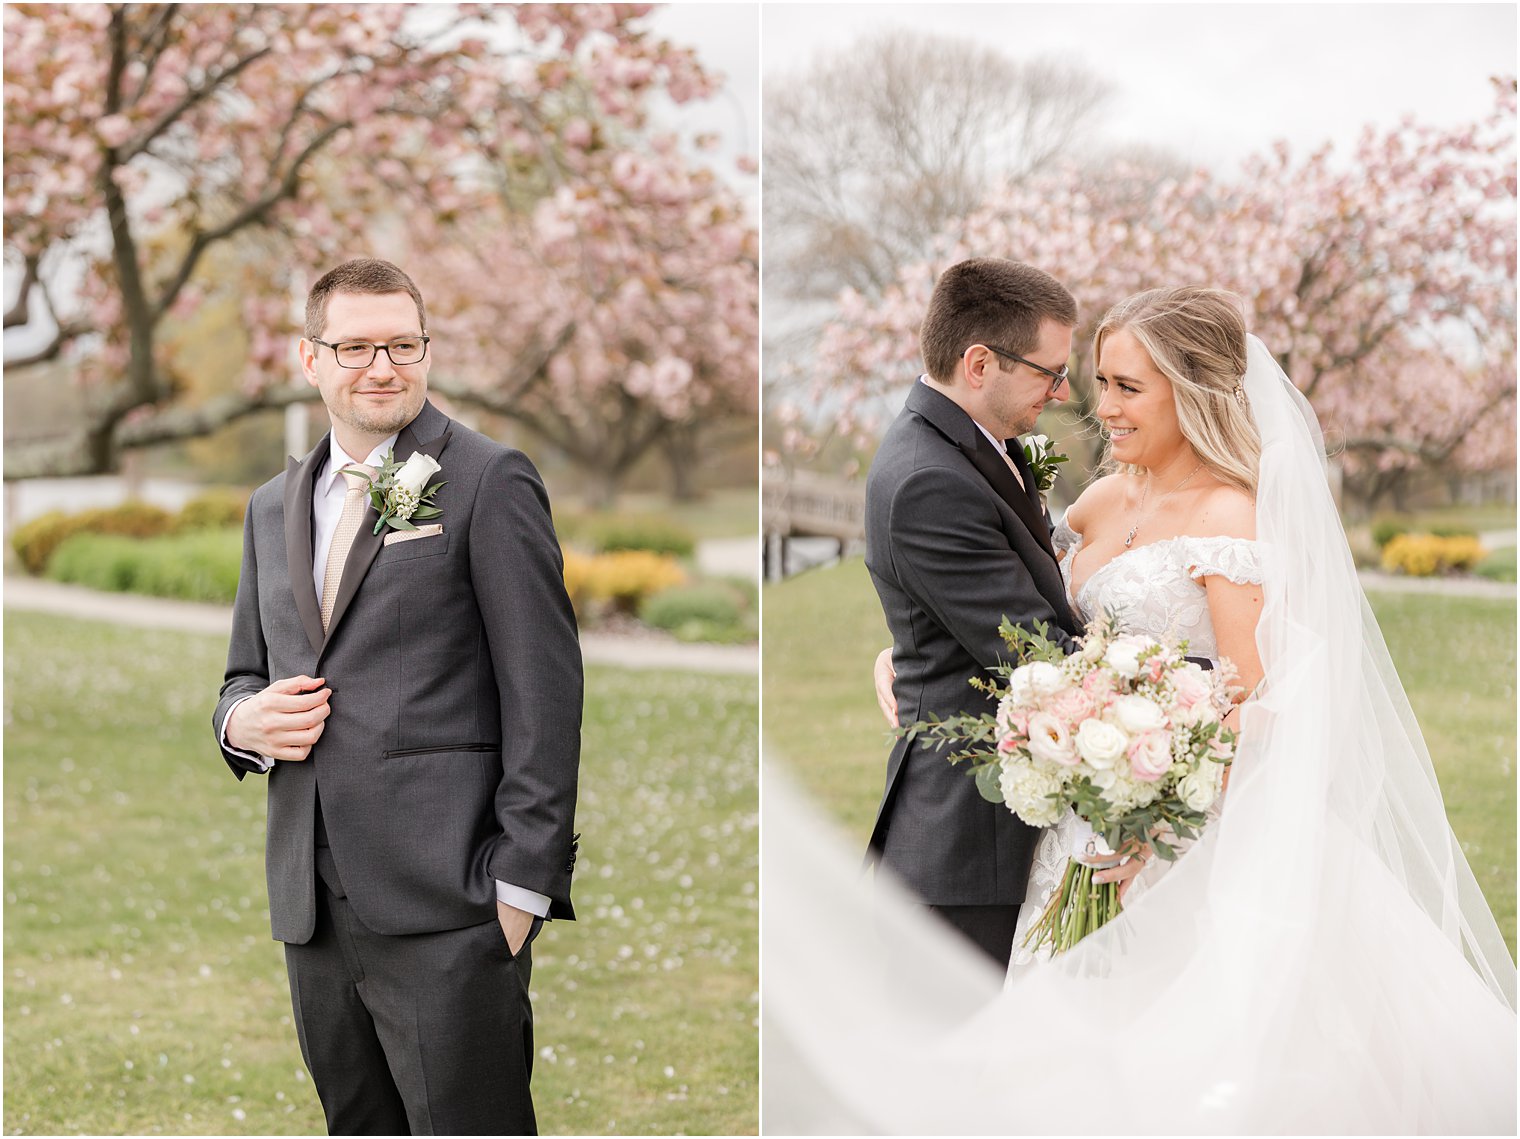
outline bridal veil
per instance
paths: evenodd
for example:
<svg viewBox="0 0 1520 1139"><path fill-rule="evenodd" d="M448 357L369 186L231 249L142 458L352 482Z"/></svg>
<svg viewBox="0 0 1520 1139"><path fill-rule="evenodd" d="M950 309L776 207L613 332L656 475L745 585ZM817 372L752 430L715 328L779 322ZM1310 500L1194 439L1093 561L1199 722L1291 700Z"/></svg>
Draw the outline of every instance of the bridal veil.
<svg viewBox="0 0 1520 1139"><path fill-rule="evenodd" d="M1221 819L1120 918L1049 964L1020 971L1008 987L887 879L863 884L854 858L773 769L766 772L763 841L763 1120L766 1133L1515 1133L1516 1037L1514 963L1448 822L1428 752L1359 582L1325 475L1323 443L1314 413L1259 340L1250 336L1244 390L1263 442L1256 512L1265 573L1264 604L1257 637L1266 680L1242 711L1242 740Z"/></svg>

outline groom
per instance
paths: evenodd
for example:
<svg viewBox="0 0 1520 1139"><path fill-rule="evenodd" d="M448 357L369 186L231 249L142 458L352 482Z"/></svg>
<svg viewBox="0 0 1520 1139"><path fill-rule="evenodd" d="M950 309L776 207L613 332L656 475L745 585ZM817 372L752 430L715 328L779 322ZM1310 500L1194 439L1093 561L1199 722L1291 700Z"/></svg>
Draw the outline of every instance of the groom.
<svg viewBox="0 0 1520 1139"><path fill-rule="evenodd" d="M267 874L273 937L283 943L301 1050L333 1134L530 1134L537 1130L528 1084L531 1064L530 945L544 918L573 919L570 897L582 695L581 654L544 486L527 458L450 420L426 400L430 356L423 300L409 276L387 261L355 260L329 271L310 291L300 355L307 380L320 391L333 427L311 453L255 492L249 504L226 676L213 720L223 755L235 776L268 775ZM413 529L381 528L364 479L344 471L361 463L376 471L391 451L439 488Z"/></svg>
<svg viewBox="0 0 1520 1139"><path fill-rule="evenodd" d="M998 258L978 258L953 265L937 280L919 336L925 369L873 460L866 491L867 563L893 639L894 687L899 724L990 708L968 682L1011 655L997 630L1004 617L1027 628L1044 621L1052 638L1068 644L1078 628L1071 614L1034 479L1015 436L1030 432L1046 403L1062 399L1077 312L1073 296L1051 276L1029 265ZM1006 967L1038 831L1019 821L1007 808L982 799L967 771L948 762L940 744L899 738L888 758L886 785L870 840L868 857L890 868L937 913L1001 965Z"/></svg>

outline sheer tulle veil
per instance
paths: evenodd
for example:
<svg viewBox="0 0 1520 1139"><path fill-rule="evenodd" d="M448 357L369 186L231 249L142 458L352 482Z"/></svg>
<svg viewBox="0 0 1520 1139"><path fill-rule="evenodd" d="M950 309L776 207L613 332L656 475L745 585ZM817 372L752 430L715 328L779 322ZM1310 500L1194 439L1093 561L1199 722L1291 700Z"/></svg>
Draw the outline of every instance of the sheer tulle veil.
<svg viewBox="0 0 1520 1139"><path fill-rule="evenodd" d="M1447 819L1428 751L1358 580L1326 476L1323 442L1314 413L1261 342L1250 336L1244 390L1263 443L1257 501L1257 537L1262 546L1264 607L1256 635L1266 679L1242 711L1242 741L1221 818L1177 864L1113 923L1049 964L1020 971L1007 987L880 876L867 891L853 868L859 865L773 769L766 772L763 841L764 1129L769 1133L1515 1133L1515 967Z"/></svg>

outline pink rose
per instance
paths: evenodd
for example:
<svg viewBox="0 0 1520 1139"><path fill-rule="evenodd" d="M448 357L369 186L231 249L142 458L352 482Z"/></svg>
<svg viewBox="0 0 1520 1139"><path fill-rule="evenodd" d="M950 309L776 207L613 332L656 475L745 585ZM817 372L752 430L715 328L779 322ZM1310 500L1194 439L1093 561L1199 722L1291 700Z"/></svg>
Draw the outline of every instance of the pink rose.
<svg viewBox="0 0 1520 1139"><path fill-rule="evenodd" d="M1170 732L1162 731L1146 732L1134 740L1128 750L1132 774L1138 781L1156 782L1170 769L1172 761Z"/></svg>
<svg viewBox="0 0 1520 1139"><path fill-rule="evenodd" d="M1173 675L1173 687L1179 706L1187 710L1210 695L1210 687L1201 669L1193 664Z"/></svg>
<svg viewBox="0 0 1520 1139"><path fill-rule="evenodd" d="M1111 677L1103 671L1095 669L1084 678L1082 685L1083 692L1094 702L1095 706L1101 707L1115 689Z"/></svg>
<svg viewBox="0 0 1520 1139"><path fill-rule="evenodd" d="M1083 720L1093 716L1095 712L1095 704L1092 698L1085 693L1075 689L1069 689L1050 701L1047 707L1048 712L1074 732Z"/></svg>
<svg viewBox="0 0 1520 1139"><path fill-rule="evenodd" d="M1153 683L1157 683L1161 680L1165 667L1165 663L1159 655L1151 658L1145 663L1148 670L1148 679Z"/></svg>

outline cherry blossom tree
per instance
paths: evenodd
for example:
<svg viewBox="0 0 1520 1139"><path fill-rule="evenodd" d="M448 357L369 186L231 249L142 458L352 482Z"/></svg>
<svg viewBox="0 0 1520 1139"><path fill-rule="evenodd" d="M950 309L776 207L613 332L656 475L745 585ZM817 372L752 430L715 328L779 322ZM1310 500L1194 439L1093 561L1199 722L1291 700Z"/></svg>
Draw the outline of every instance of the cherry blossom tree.
<svg viewBox="0 0 1520 1139"><path fill-rule="evenodd" d="M1495 107L1483 121L1451 130L1405 121L1391 131L1366 130L1348 162L1328 148L1298 159L1282 144L1229 180L1202 171L1176 179L1121 165L1097 178L1071 170L1000 188L941 238L935 258L905 267L878 300L846 291L824 339L812 401L831 410L831 428L869 442L871 410L910 379L917 364L916 329L939 269L967 257L997 252L1049 268L1073 289L1084 320L1077 339L1079 393L1091 382L1090 331L1105 309L1130 293L1164 284L1206 284L1233 290L1243 299L1249 327L1277 353L1287 372L1315 406L1350 475L1368 495L1379 493L1379 474L1432 466L1487 470L1513 462L1515 436L1515 82L1495 80ZM817 433L798 408L778 410L790 429L785 444L805 452L817 445Z"/></svg>
<svg viewBox="0 0 1520 1139"><path fill-rule="evenodd" d="M112 470L122 449L204 434L239 417L316 395L289 382L299 296L319 272L345 257L373 253L407 264L424 290L439 337L463 350L433 373L440 391L524 418L558 441L544 404L579 415L584 439L607 442L608 420L678 422L753 386L754 361L726 354L754 331L756 305L744 301L743 256L699 264L699 253L745 249L752 278L754 237L731 193L677 140L652 130L646 107L657 91L678 102L710 95L717 85L692 54L646 31L647 5L241 5L13 5L5 13L5 252L10 302L4 325L52 330L41 347L7 358L8 370L65 357L90 393L90 411L72 438L41 448L6 450L6 477ZM238 390L188 404L175 341L210 297L234 294L241 308L246 366ZM687 345L677 335L701 315L724 320L709 344ZM237 265L235 281L207 273L211 262ZM682 249L686 262L666 269L661 256ZM652 424L619 445L635 452ZM641 213L659 205L659 223Z"/></svg>

